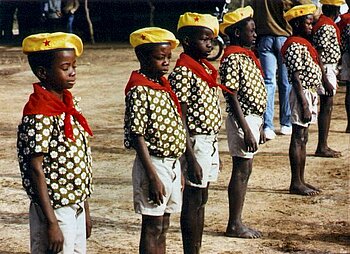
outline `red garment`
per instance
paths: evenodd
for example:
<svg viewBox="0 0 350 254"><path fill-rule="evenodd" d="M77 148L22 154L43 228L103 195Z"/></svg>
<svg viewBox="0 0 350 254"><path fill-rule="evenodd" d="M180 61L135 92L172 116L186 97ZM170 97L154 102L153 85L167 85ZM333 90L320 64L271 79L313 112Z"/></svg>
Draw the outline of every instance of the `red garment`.
<svg viewBox="0 0 350 254"><path fill-rule="evenodd" d="M217 83L218 72L215 68L210 62L205 59L200 59L200 62L195 61L193 58L188 55L182 52L179 58L176 63L175 67L182 66L189 68L189 69L199 77L208 83L208 86L211 88L215 87L219 87L223 90L231 94L235 94L234 93L226 87L221 84ZM211 73L212 74L209 74L201 63L202 63L210 69Z"/></svg>
<svg viewBox="0 0 350 254"><path fill-rule="evenodd" d="M138 86L146 86L151 88L155 90L161 90L167 92L168 92L175 104L180 115L181 117L181 109L180 104L176 95L172 90L169 82L165 77L161 77L160 80L161 84L155 82L148 79L144 76L136 71L133 71L125 88L125 96L133 87Z"/></svg>
<svg viewBox="0 0 350 254"><path fill-rule="evenodd" d="M350 25L350 13L346 13L341 15L340 16L341 20L337 23L337 25L340 31L341 34L343 30L349 23Z"/></svg>
<svg viewBox="0 0 350 254"><path fill-rule="evenodd" d="M232 54L244 54L252 59L255 63L259 69L262 75L264 76L264 74L259 60L256 56L252 50L247 49L240 46L231 45L227 47L226 47L224 51L224 53L221 59L221 62L227 57Z"/></svg>
<svg viewBox="0 0 350 254"><path fill-rule="evenodd" d="M283 55L285 55L285 53L288 48L293 42L298 43L307 47L310 54L315 63L319 65L319 56L317 51L312 45L309 41L304 38L296 36L292 36L288 37L281 49L282 56Z"/></svg>
<svg viewBox="0 0 350 254"><path fill-rule="evenodd" d="M84 116L75 109L74 107L72 94L66 89L63 90L63 102L56 96L52 93L43 88L38 82L33 84L34 89L34 93L30 94L29 100L26 104L23 111L23 115L29 115L42 114L46 116L55 116L60 114L65 113L64 128L65 136L71 140L75 141L71 121L71 116L73 116L90 136L94 136Z"/></svg>
<svg viewBox="0 0 350 254"><path fill-rule="evenodd" d="M315 34L318 30L320 28L324 25L330 25L334 27L336 31L337 37L337 39L340 46L341 41L340 36L340 31L338 27L332 19L322 14L321 15L316 23L313 27L312 29L312 33Z"/></svg>

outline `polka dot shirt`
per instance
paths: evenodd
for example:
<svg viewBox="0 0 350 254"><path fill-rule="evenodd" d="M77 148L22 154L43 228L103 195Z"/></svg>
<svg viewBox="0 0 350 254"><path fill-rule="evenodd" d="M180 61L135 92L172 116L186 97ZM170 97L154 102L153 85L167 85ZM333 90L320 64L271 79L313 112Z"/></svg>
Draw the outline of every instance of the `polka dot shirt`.
<svg viewBox="0 0 350 254"><path fill-rule="evenodd" d="M80 125L79 123L72 119L73 134L76 140L75 142L66 138L64 134L64 119L65 113L55 116L45 116L40 114L23 116L22 121L18 128L17 150L22 179L22 184L31 200L36 203L40 203L37 191L33 185L30 163L32 156L38 154L43 154L43 169L45 176L49 195L52 207L57 208L81 202L91 195L93 188L92 183L91 152L88 139L88 135ZM75 106L77 102L75 99Z"/></svg>
<svg viewBox="0 0 350 254"><path fill-rule="evenodd" d="M187 125L191 134L202 134L209 135L218 133L222 123L222 119L220 106L218 90L217 88L210 88L207 83L191 71L191 70L184 66L177 66L169 76L170 83L180 102L187 104Z"/></svg>
<svg viewBox="0 0 350 254"><path fill-rule="evenodd" d="M316 88L322 84L322 74L320 66L314 62L307 47L298 43L294 42L286 49L284 57L286 66L288 71L288 75L290 84L292 84L293 74L299 70L299 76L303 89L308 89L312 91L316 91Z"/></svg>
<svg viewBox="0 0 350 254"><path fill-rule="evenodd" d="M313 36L313 43L316 49L318 50L322 50L321 56L320 57L323 64L337 64L341 56L340 47L337 37L336 33L336 29L331 25L322 25L316 32Z"/></svg>
<svg viewBox="0 0 350 254"><path fill-rule="evenodd" d="M126 96L125 101L126 108L125 113L125 127L124 125L125 135L124 144L126 148L135 148L134 139L134 135L143 135L150 154L159 157L165 157L178 158L184 153L186 145L186 133L182 121L175 104L167 92L159 90L155 90L146 86L136 86L130 90Z"/></svg>
<svg viewBox="0 0 350 254"><path fill-rule="evenodd" d="M237 97L242 111L245 116L252 114L262 116L266 108L267 96L263 77L260 70L251 58L244 54L235 53L230 55L224 59L220 67L221 83L229 89L237 91ZM227 103L226 111L230 114L233 114L233 109L228 101L230 95L224 93Z"/></svg>

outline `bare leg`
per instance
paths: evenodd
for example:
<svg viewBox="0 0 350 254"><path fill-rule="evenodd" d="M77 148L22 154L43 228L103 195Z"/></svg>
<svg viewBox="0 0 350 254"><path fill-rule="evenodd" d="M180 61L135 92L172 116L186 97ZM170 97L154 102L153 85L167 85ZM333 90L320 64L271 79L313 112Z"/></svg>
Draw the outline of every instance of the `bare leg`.
<svg viewBox="0 0 350 254"><path fill-rule="evenodd" d="M350 81L347 81L346 84L346 92L345 101L345 105L347 116L347 122L346 133L350 133Z"/></svg>
<svg viewBox="0 0 350 254"><path fill-rule="evenodd" d="M183 203L180 222L181 222L181 227L184 252L184 254L199 254L201 246L203 230L204 226L205 206L207 202L208 198L208 188L199 188L188 186L186 186L183 195Z"/></svg>
<svg viewBox="0 0 350 254"><path fill-rule="evenodd" d="M159 252L159 240L161 236L163 237L162 241L163 241L165 236L161 234L163 234L163 216L152 216L142 215L142 225L140 242L139 251L140 254L152 254L157 253L155 254L161 253L163 252ZM166 219L169 220L169 218Z"/></svg>
<svg viewBox="0 0 350 254"><path fill-rule="evenodd" d="M331 118L333 103L333 97L330 97L322 95L320 97L320 109L318 121L318 143L317 148L315 154L315 156L324 157L331 157L335 158L341 156L341 153L330 148L329 148L327 143L330 126Z"/></svg>
<svg viewBox="0 0 350 254"><path fill-rule="evenodd" d="M158 243L158 254L165 254L166 252L166 235L169 228L170 220L170 215L169 213L165 213L163 217L163 223L162 232L159 238Z"/></svg>
<svg viewBox="0 0 350 254"><path fill-rule="evenodd" d="M291 169L291 175L290 194L305 195L309 196L316 195L320 192L315 188L310 185L305 183L304 176L306 156L306 145L308 137L308 128L307 128L293 124L292 127L293 128L290 145L289 152L290 163Z"/></svg>
<svg viewBox="0 0 350 254"><path fill-rule="evenodd" d="M225 235L229 237L250 238L257 238L261 237L261 233L246 226L242 223L242 214L243 206L247 189L248 182L252 169L253 159L248 159L237 157L233 157L233 166L232 173L230 181L228 188L229 206L229 219Z"/></svg>

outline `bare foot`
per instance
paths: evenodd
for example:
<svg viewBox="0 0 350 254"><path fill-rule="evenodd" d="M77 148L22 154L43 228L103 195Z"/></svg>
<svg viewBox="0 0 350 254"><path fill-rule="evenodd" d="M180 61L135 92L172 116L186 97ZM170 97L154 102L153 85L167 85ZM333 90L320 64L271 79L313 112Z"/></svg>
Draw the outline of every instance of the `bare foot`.
<svg viewBox="0 0 350 254"><path fill-rule="evenodd" d="M321 192L321 190L319 188L315 187L310 184L306 183L304 183L304 185L311 189L315 190L316 191Z"/></svg>
<svg viewBox="0 0 350 254"><path fill-rule="evenodd" d="M243 226L239 228L228 229L226 230L225 235L227 237L235 237L240 238L253 239L260 238L262 235L263 234L259 231L249 228L245 226Z"/></svg>
<svg viewBox="0 0 350 254"><path fill-rule="evenodd" d="M308 185L302 185L300 186L291 186L289 191L291 195L292 194L307 196L314 196L319 194L320 192L320 191L307 186Z"/></svg>
<svg viewBox="0 0 350 254"><path fill-rule="evenodd" d="M315 153L315 156L318 157L323 157L334 158L338 158L342 156L341 152L337 151L334 150L328 147L325 149L317 149Z"/></svg>

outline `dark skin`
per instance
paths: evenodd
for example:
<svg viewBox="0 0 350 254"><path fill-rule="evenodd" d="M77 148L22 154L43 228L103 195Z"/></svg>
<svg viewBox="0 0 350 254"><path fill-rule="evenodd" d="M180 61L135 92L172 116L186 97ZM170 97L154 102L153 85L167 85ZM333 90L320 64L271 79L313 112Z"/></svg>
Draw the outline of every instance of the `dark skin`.
<svg viewBox="0 0 350 254"><path fill-rule="evenodd" d="M166 234L168 230L170 214L167 213L162 216L154 216L142 215L142 224L139 253L146 254L166 254ZM144 74L148 77L154 80L159 81L161 77L167 73L169 69L169 65L171 57L171 49L170 45L165 43L165 44L156 44L149 55L145 55L139 56L140 64L140 72ZM163 197L166 195L165 188L158 176L155 168L152 162L144 137L140 135L135 135L135 148L148 177L149 183L149 197L150 201L158 205L163 204Z"/></svg>
<svg viewBox="0 0 350 254"><path fill-rule="evenodd" d="M332 157L336 158L341 156L341 153L330 148L327 142L329 133L333 103L333 88L325 75L323 75L323 85L325 89L325 95L320 95L320 110L318 120L318 144L316 149L315 156L324 157ZM331 15L327 16L333 20L335 20L339 15L339 7L337 12ZM322 54L322 50L318 50L319 56Z"/></svg>
<svg viewBox="0 0 350 254"><path fill-rule="evenodd" d="M253 163L253 159L249 159L240 157L232 157L233 164L232 173L228 188L229 206L229 219L225 235L229 237L250 238L259 238L262 234L258 231L244 225L242 221L242 212L249 178L252 171ZM246 147L246 152L256 152L258 148L258 144L251 131L243 113L236 93L229 95L229 103L233 110L235 118L242 129L244 133L244 140ZM249 48L255 43L257 35L255 31L255 24L253 20L249 20L243 28L227 29L228 35L230 37L231 45L234 45Z"/></svg>
<svg viewBox="0 0 350 254"><path fill-rule="evenodd" d="M42 85L50 92L52 93L60 99L63 100L63 93L64 89L70 89L75 85L76 77L76 58L73 50L64 50L55 52L56 56L50 68L45 68L41 66L37 68L35 73L40 80ZM43 168L42 168L44 156L40 153L32 156L31 161L32 176L33 182L38 192L40 202L40 206L47 220L48 224L47 232L48 236L48 250L55 253L63 250L64 238L56 217L54 213L54 210L50 203L46 181ZM88 202L86 199L85 204L86 226L86 237L89 238L91 234L92 226Z"/></svg>
<svg viewBox="0 0 350 254"><path fill-rule="evenodd" d="M299 125L293 124L292 127L292 132L290 145L289 150L289 154L291 170L291 182L289 190L291 194L303 195L312 196L319 194L320 190L305 182L304 175L305 170L306 152L306 146L308 139L308 127L304 127ZM304 94L303 89L300 78L300 72L298 71L293 73L292 86L296 94L298 102L301 107L302 111L302 121L306 123L311 121L312 115L307 101ZM293 28L293 35L305 38L309 38L312 31L313 15L307 15L304 19L300 19Z"/></svg>
<svg viewBox="0 0 350 254"><path fill-rule="evenodd" d="M184 252L186 254L193 254L200 253L204 225L205 209L205 205L208 199L208 193L209 185L205 188L199 188L190 186L186 186L183 195L183 202L181 216L180 220ZM198 62L202 59L206 59L212 50L212 41L214 37L213 31L205 27L198 27L195 33L185 36L182 40L182 42L184 53L188 55ZM188 166L187 170L190 181L197 184L201 184L203 176L202 169L195 156L193 149L193 145L190 139L190 132L187 123L187 113L188 111L187 104L181 102L182 118L187 134L185 155Z"/></svg>

